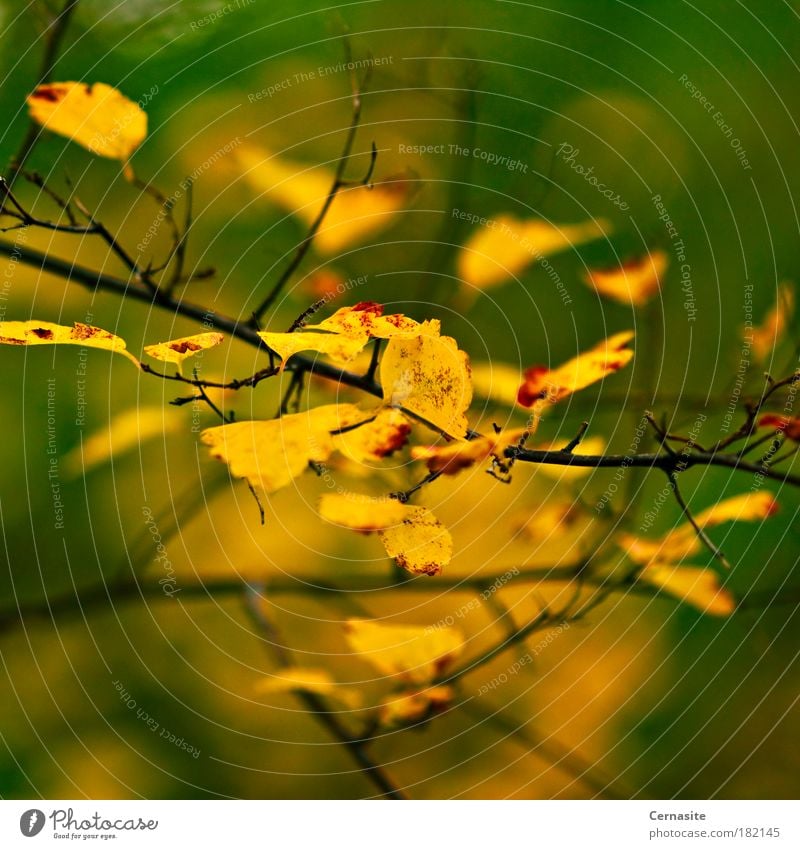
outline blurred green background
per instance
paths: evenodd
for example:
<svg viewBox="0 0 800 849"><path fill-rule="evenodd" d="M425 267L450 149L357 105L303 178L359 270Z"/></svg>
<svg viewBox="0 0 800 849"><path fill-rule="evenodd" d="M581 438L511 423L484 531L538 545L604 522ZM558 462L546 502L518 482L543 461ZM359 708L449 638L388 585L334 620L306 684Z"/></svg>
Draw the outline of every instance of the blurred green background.
<svg viewBox="0 0 800 849"><path fill-rule="evenodd" d="M80 0L54 78L107 82L137 101L150 91L148 139L133 159L137 171L167 193L237 136L308 164L336 160L350 116L349 82L341 72L298 83L294 75L341 62L346 31L355 57L384 57L367 84L356 151L379 147L376 178L413 170L418 188L410 207L370 242L350 248L328 263L345 277L369 275L352 300L374 299L419 319L437 316L475 361L557 364L615 331L637 328L635 365L566 403L542 425L541 439L570 439L583 419L616 450L626 451L644 409L668 414L671 429L687 431L701 410L709 416L699 441L717 439L740 358L746 286L751 285L755 321L774 303L779 281L798 279L798 147L800 24L795 3L657 2L354 2L127 2L119 6ZM502 722L456 709L418 731L384 735L372 751L414 798L587 797L597 792L564 749L613 781L619 795L651 797L795 797L800 793L798 687L798 493L768 485L780 497L781 513L762 526L727 526L715 535L735 566L726 585L754 603L723 621L670 601L619 596L562 635L508 684L477 700L476 689L514 662L513 652L465 680L460 697L490 714L503 707ZM0 794L6 797L361 797L374 792L292 697L261 697L254 684L273 667L237 596L176 597L98 604L78 615L29 618L0 631ZM389 570L377 544L320 524L313 512L321 484L310 478L270 499L263 529L248 491L205 455L188 408L167 407L177 387L136 373L126 361L95 350L88 355L86 422L77 427L78 348L1 350L3 559L0 604L5 612L100 585L123 573L162 577L142 511L152 509L177 579L329 577L339 583ZM302 224L253 192L228 156L198 176L189 262L218 269L216 278L191 284L186 297L243 317L256 306L303 235ZM512 539L514 516L535 510L545 498L579 497L592 506L612 478L608 471L567 482L525 467L507 488L482 475L436 483L424 499L452 529L457 547L449 575L501 574L512 565L553 562L577 541ZM486 216L508 213L571 223L598 216L612 222L612 236L551 258L572 299L566 307L546 271L534 264L517 280L467 300L455 275L455 251L472 229L451 215L453 207ZM6 273L5 318L89 322L121 334L131 348L197 331L194 325L21 266ZM62 192L68 175L81 199L132 247L143 238L158 209L122 179L119 167L55 136L46 136L29 163ZM370 678L370 668L348 655L339 622L354 611L350 601L298 592L271 596L272 617L308 666L323 665L344 681ZM36 82L47 6L4 3L2 14L0 162L8 162L28 126L24 98ZM62 459L114 414L143 405L163 407L169 432L80 475L59 466L65 529L55 529L48 449L51 435ZM673 258L660 298L641 311L602 300L579 279L586 266L610 264L661 247ZM454 612L470 595L372 592L356 599L369 612L423 625ZM122 267L96 242L31 231L25 244L119 276ZM749 476L697 469L685 476L684 491L698 508L750 488ZM615 507L635 528L665 482L662 477L631 472ZM264 365L263 355L233 342L202 357L203 375L243 376ZM402 154L400 145L454 143L490 151L528 165L525 173L458 156ZM267 317L271 329L284 329L314 299L302 277L329 261L311 252L287 298ZM697 320L688 322L680 267L652 196L659 194L685 244ZM630 207L621 211L554 154L566 142ZM227 401L242 418L273 415L278 389L267 384ZM480 610L461 624L473 652L497 634L492 611ZM197 756L155 734L120 698L117 681L158 724L200 752ZM767 368L782 377L797 366L795 322ZM386 479L346 482L383 491L416 479L419 471L394 464ZM746 151L747 167L685 79L710 101ZM544 588L509 590L506 599L522 622ZM681 519L676 505L665 505L653 531L664 532ZM331 401L331 386L313 382L303 403ZM55 380L54 435L48 433L48 384ZM746 394L759 391L762 367L747 373ZM293 82L271 97L247 97L288 79ZM161 233L148 249L161 256L168 243ZM508 412L489 411L481 422L503 421Z"/></svg>

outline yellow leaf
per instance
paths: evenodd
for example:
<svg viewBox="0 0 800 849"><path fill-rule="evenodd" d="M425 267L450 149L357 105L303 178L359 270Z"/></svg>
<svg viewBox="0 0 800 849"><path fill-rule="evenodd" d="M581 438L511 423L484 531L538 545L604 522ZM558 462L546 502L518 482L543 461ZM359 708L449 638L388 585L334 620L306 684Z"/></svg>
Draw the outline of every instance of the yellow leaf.
<svg viewBox="0 0 800 849"><path fill-rule="evenodd" d="M629 363L633 356L633 351L626 346L634 337L634 331L626 331L614 335L603 341L590 350L578 356L559 367L552 369L545 367L532 367L525 372L524 381L518 392L518 403L525 407L531 407L538 401L556 403L574 392L584 388L615 372Z"/></svg>
<svg viewBox="0 0 800 849"><path fill-rule="evenodd" d="M783 336L794 312L795 302L794 289L790 283L782 283L779 288L775 305L768 312L760 325L753 327L744 327L744 339L751 342L754 358L759 362L765 362L771 358L779 341Z"/></svg>
<svg viewBox="0 0 800 849"><path fill-rule="evenodd" d="M646 303L660 290L661 282L669 262L667 252L656 250L642 257L637 258L610 269L600 269L588 270L583 276L584 281L589 285L594 287L599 294L625 304L640 306Z"/></svg>
<svg viewBox="0 0 800 849"><path fill-rule="evenodd" d="M430 472L439 472L449 476L493 456L503 460L505 448L518 443L522 437L531 432L528 428L519 428L503 432L491 437L481 437L468 441L452 442L446 445L425 447L416 445L411 452L413 459L424 460Z"/></svg>
<svg viewBox="0 0 800 849"><path fill-rule="evenodd" d="M103 83L88 84L76 82L62 82L42 84L27 98L31 118L48 130L66 137L99 156L126 161L147 135L147 115L136 103L131 101L114 88Z"/></svg>
<svg viewBox="0 0 800 849"><path fill-rule="evenodd" d="M246 478L251 485L268 493L274 492L287 485L306 470L310 461L324 462L334 449L333 432L352 426L373 416L375 412L364 412L352 404L324 406L272 420L238 422L204 430L201 437L203 442L210 447L210 456L227 463L233 477Z"/></svg>
<svg viewBox="0 0 800 849"><path fill-rule="evenodd" d="M205 332L161 343L145 346L144 352L155 359L180 366L185 359L194 355L198 352L217 346L224 341L224 337L221 333L213 332Z"/></svg>
<svg viewBox="0 0 800 849"><path fill-rule="evenodd" d="M452 559L452 539L450 533L427 508L403 504L398 500L387 498L379 499L352 493L323 494L319 504L319 513L323 519L339 526L364 533L376 531L388 555L396 560L397 564L413 574L437 575Z"/></svg>
<svg viewBox="0 0 800 849"><path fill-rule="evenodd" d="M515 527L516 531L529 540L538 542L545 538L548 542L571 532L574 526L581 516L581 510L574 502L566 501L554 501L550 499L543 503L531 514L531 510L520 511Z"/></svg>
<svg viewBox="0 0 800 849"><path fill-rule="evenodd" d="M400 407L445 433L456 438L465 436L468 424L465 413L472 399L469 363L467 355L457 347L455 340L449 337L421 336L413 339L395 338L390 339L380 362L380 374L385 402L394 407Z"/></svg>
<svg viewBox="0 0 800 849"><path fill-rule="evenodd" d="M289 358L302 351L312 351L326 355L340 362L345 363L351 361L364 347L368 340L355 339L333 333L327 333L308 331L296 331L291 333L271 332L258 332L259 336L264 342L281 360L282 366L286 364Z"/></svg>
<svg viewBox="0 0 800 849"><path fill-rule="evenodd" d="M413 193L414 183L406 175L374 183L374 187L356 186L342 189L334 199L313 243L317 251L325 255L339 252L349 245L361 242L393 223L396 213L406 206ZM254 188L310 225L318 216L334 181L334 173L323 167L308 167L300 163L279 159L265 151L243 146L236 151L236 155L245 172L245 177Z"/></svg>
<svg viewBox="0 0 800 849"><path fill-rule="evenodd" d="M418 722L438 713L447 708L453 701L455 694L453 688L447 685L439 685L420 690L410 690L391 696L382 702L379 713L381 725L385 727L401 726Z"/></svg>
<svg viewBox="0 0 800 849"><path fill-rule="evenodd" d="M369 422L334 437L333 441L336 450L357 463L377 462L391 455L405 445L411 430L411 423L403 413L394 409L383 409L377 415L374 421Z"/></svg>
<svg viewBox="0 0 800 849"><path fill-rule="evenodd" d="M352 709L358 707L361 701L360 695L356 690L337 684L326 670L304 667L286 667L279 670L271 677L263 679L256 684L256 689L259 693L268 695L288 693L305 692L327 697L335 698Z"/></svg>
<svg viewBox="0 0 800 849"><path fill-rule="evenodd" d="M567 249L596 239L605 235L609 227L608 223L601 220L572 225L555 225L540 219L522 220L509 215L499 215L474 231L460 251L458 259L458 274L461 280L474 287L481 289L496 285L516 276L533 262Z"/></svg>
<svg viewBox="0 0 800 849"><path fill-rule="evenodd" d="M772 494L766 491L754 492L728 498L706 509L696 516L697 523L702 526L711 526L730 521L752 521L769 518L778 511L778 503Z"/></svg>
<svg viewBox="0 0 800 849"><path fill-rule="evenodd" d="M67 344L96 348L122 354L138 367L140 363L126 348L126 344L124 340L102 329L89 325L76 322L73 327L58 325L50 322L32 321L10 321L0 322L0 344L32 346L32 345Z"/></svg>
<svg viewBox="0 0 800 849"><path fill-rule="evenodd" d="M356 339L367 340L371 338L389 339L394 337L411 338L423 335L439 336L441 323L437 320L431 320L420 323L401 314L383 315L383 305L369 301L341 308L328 318L316 325L308 325L307 329L338 333Z"/></svg>
<svg viewBox="0 0 800 849"><path fill-rule="evenodd" d="M84 439L66 454L62 460L66 475L75 475L84 474L92 468L106 461L120 456L153 437L177 431L181 428L181 421L176 415L166 415L165 407L142 407L126 410L116 415L107 423Z"/></svg>
<svg viewBox="0 0 800 849"><path fill-rule="evenodd" d="M655 564L641 571L640 579L710 615L719 616L727 616L733 613L736 607L736 603L731 593L720 585L718 577L713 570L677 566L669 564Z"/></svg>
<svg viewBox="0 0 800 849"><path fill-rule="evenodd" d="M361 619L351 619L345 624L348 641L353 650L386 676L397 676L408 681L424 685L442 676L463 650L463 637L457 629L450 627L424 627L400 625L388 625Z"/></svg>

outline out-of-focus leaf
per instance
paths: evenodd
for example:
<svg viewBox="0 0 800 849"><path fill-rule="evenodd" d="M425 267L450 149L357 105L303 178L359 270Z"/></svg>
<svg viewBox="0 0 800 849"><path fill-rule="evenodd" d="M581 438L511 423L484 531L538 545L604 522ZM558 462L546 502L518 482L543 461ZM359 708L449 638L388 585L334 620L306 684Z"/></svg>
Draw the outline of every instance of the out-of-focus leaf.
<svg viewBox="0 0 800 849"><path fill-rule="evenodd" d="M346 624L346 634L351 648L384 675L401 678L410 682L425 685L442 676L463 651L463 637L457 629L450 627L428 627L401 625L388 625L362 619L350 619Z"/></svg>
<svg viewBox="0 0 800 849"><path fill-rule="evenodd" d="M422 336L410 339L391 338L381 359L380 374L385 402L394 407L400 407L434 426L438 430L457 438L465 436L468 424L465 414L473 397L468 358L451 337Z"/></svg>
<svg viewBox="0 0 800 849"><path fill-rule="evenodd" d="M629 363L633 356L633 351L626 346L634 337L634 331L626 331L616 334L601 342L590 350L554 369L541 366L532 367L525 372L524 381L518 392L518 404L530 408L538 401L549 403L555 403L575 392L581 390L615 372Z"/></svg>
<svg viewBox="0 0 800 849"><path fill-rule="evenodd" d="M372 187L356 186L343 188L336 196L314 241L315 248L321 253L327 255L338 252L350 245L361 242L393 223L398 212L407 205L414 192L414 182L406 175L375 182ZM235 153L251 186L288 211L310 224L316 219L328 195L334 180L333 172L323 167L312 167L282 159L251 146L241 146Z"/></svg>
<svg viewBox="0 0 800 849"><path fill-rule="evenodd" d="M268 695L288 693L307 692L326 697L334 698L351 708L357 708L361 703L361 695L357 690L336 683L327 671L318 668L300 667L286 667L276 671L271 677L260 680L256 685L257 692Z"/></svg>
<svg viewBox="0 0 800 849"><path fill-rule="evenodd" d="M96 155L126 162L147 135L147 116L137 103L131 101L114 88L103 83L89 84L71 81L48 83L39 86L27 99L32 119L48 130L74 141Z"/></svg>
<svg viewBox="0 0 800 849"><path fill-rule="evenodd" d="M72 327L46 322L33 320L29 321L10 321L0 322L0 344L30 346L37 345L68 344L101 349L121 354L139 367L140 363L126 348L126 344L123 339L97 327L77 322Z"/></svg>
<svg viewBox="0 0 800 849"><path fill-rule="evenodd" d="M736 603L730 591L720 585L719 579L714 570L679 566L668 564L655 564L644 569L640 575L640 580L648 583L707 614L717 616L727 616L733 613L736 607Z"/></svg>
<svg viewBox="0 0 800 849"><path fill-rule="evenodd" d="M800 442L800 418L796 418L777 414L765 414L758 419L758 427L769 427L784 434L787 438L796 442Z"/></svg>
<svg viewBox="0 0 800 849"><path fill-rule="evenodd" d="M606 235L610 231L608 222L599 220L570 225L556 225L540 219L524 220L508 215L500 215L475 229L460 251L457 266L459 278L475 288L482 289L502 283L516 276L533 262Z"/></svg>
<svg viewBox="0 0 800 849"><path fill-rule="evenodd" d="M759 362L766 362L771 358L777 345L781 340L794 312L795 304L795 294L793 286L788 283L784 283L779 286L775 305L765 315L760 325L744 328L744 336L745 342L750 341L754 358Z"/></svg>
<svg viewBox="0 0 800 849"><path fill-rule="evenodd" d="M668 255L663 250L657 250L609 269L590 269L583 276L584 281L601 295L624 304L642 306L661 290L661 281L669 263Z"/></svg>

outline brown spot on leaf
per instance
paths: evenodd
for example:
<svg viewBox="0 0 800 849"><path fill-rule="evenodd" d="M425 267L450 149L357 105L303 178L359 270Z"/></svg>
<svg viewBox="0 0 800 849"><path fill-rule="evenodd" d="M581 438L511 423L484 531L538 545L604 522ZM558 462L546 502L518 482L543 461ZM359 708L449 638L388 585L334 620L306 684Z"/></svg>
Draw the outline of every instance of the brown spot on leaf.
<svg viewBox="0 0 800 849"><path fill-rule="evenodd" d="M37 338L45 340L49 340L53 338L54 333L50 330L45 328L33 328L31 331Z"/></svg>
<svg viewBox="0 0 800 849"><path fill-rule="evenodd" d="M42 85L37 88L31 96L31 98L53 103L58 103L63 97L65 93L64 89L60 87L52 85Z"/></svg>
<svg viewBox="0 0 800 849"><path fill-rule="evenodd" d="M169 344L169 348L177 353L182 354L189 352L194 352L202 349L202 346L196 343L189 341L184 341L180 342L174 342Z"/></svg>

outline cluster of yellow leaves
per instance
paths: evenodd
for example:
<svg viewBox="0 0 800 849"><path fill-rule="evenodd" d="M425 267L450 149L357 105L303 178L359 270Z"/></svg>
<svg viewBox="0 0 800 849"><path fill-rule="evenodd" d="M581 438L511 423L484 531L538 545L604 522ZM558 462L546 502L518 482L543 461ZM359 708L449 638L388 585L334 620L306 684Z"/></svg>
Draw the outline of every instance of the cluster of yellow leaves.
<svg viewBox="0 0 800 849"><path fill-rule="evenodd" d="M129 352L125 342L122 338L100 328L77 322L72 327L34 320L0 322L0 344L27 346L42 345L67 344L100 349L121 354L137 366L141 366L141 362ZM221 333L207 332L144 347L145 353L156 359L180 365L184 359L221 343L225 339Z"/></svg>
<svg viewBox="0 0 800 849"><path fill-rule="evenodd" d="M586 283L594 288L600 295L622 303L641 307L660 291L661 281L669 263L668 256L663 250L655 250L644 256L631 260L611 269L589 269L583 278Z"/></svg>
<svg viewBox="0 0 800 849"><path fill-rule="evenodd" d="M575 246L594 240L606 234L609 227L607 222L599 220L572 225L556 225L541 219L522 220L509 215L500 215L479 226L461 249L457 261L457 272L461 280L473 287L482 289L502 283L515 277L533 262Z"/></svg>
<svg viewBox="0 0 800 849"><path fill-rule="evenodd" d="M381 705L381 720L384 725L398 725L418 721L448 706L454 697L452 686L434 683L444 675L463 650L463 637L457 629L450 627L426 627L402 625L388 625L361 619L351 619L345 627L351 649L374 666L381 674L397 679L404 688L387 699Z"/></svg>
<svg viewBox="0 0 800 849"><path fill-rule="evenodd" d="M370 187L359 185L342 188L334 199L314 241L315 248L324 255L335 253L352 244L359 243L391 224L397 212L407 205L414 192L414 183L407 175L379 181ZM264 150L251 146L236 149L236 156L247 180L253 188L310 225L316 220L326 200L334 180L334 174L323 166L310 167L285 159L281 159Z"/></svg>
<svg viewBox="0 0 800 849"><path fill-rule="evenodd" d="M452 558L453 545L450 533L427 508L404 504L394 499L379 499L353 493L323 494L319 504L319 515L327 521L338 526L364 533L377 532L388 556L396 560L397 564L413 574L437 575Z"/></svg>
<svg viewBox="0 0 800 849"><path fill-rule="evenodd" d="M795 295L793 287L789 283L784 283L779 286L775 305L768 312L760 325L752 327L745 327L743 334L745 342L749 342L755 359L759 362L765 362L771 358L789 323L794 312L795 302Z"/></svg>
<svg viewBox="0 0 800 849"><path fill-rule="evenodd" d="M659 539L649 540L627 534L620 534L616 540L632 561L642 567L640 579L712 615L726 616L732 613L736 605L732 594L720 584L718 577L712 569L681 565L685 559L698 555L702 550L703 545L694 527L687 522ZM777 511L777 503L770 493L760 492L737 496L722 501L697 515L694 520L703 529L732 521L759 521L767 518Z"/></svg>
<svg viewBox="0 0 800 849"><path fill-rule="evenodd" d="M147 116L137 103L131 101L114 88L103 83L89 84L71 81L42 84L27 98L31 118L46 129L74 141L96 155L126 162L147 135Z"/></svg>

